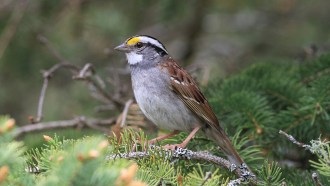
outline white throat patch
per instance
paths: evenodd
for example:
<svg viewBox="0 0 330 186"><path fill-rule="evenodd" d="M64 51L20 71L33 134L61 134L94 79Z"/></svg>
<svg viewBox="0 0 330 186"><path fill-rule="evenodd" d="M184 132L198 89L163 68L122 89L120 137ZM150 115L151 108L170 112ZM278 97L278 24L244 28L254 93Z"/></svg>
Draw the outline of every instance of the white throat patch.
<svg viewBox="0 0 330 186"><path fill-rule="evenodd" d="M142 55L137 54L133 52L129 52L131 53L126 53L126 56L129 64L133 65L138 63L142 61L143 57Z"/></svg>

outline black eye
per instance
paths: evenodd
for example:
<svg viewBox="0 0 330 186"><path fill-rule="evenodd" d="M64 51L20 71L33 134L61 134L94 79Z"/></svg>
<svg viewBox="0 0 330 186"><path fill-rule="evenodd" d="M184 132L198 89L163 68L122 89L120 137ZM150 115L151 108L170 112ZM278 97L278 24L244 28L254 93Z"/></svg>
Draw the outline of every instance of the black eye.
<svg viewBox="0 0 330 186"><path fill-rule="evenodd" d="M142 48L143 47L143 43L139 42L137 43L136 44L137 49L138 48Z"/></svg>

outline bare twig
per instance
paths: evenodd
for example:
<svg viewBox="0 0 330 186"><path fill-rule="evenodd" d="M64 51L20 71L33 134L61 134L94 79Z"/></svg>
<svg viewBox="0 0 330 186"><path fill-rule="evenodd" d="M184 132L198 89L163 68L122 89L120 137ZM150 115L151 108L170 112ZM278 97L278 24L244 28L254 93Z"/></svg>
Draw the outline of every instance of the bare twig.
<svg viewBox="0 0 330 186"><path fill-rule="evenodd" d="M44 78L44 80L42 88L40 93L38 105L37 112L37 117L36 119L32 118L30 120L31 123L37 123L41 121L43 116L43 105L46 92L48 85L49 78Z"/></svg>
<svg viewBox="0 0 330 186"><path fill-rule="evenodd" d="M324 151L324 147L330 142L326 141L316 140L311 140L311 145L308 145L300 142L296 140L293 136L286 133L280 130L279 133L285 135L289 140L290 141L295 144L299 146L300 147L304 148L309 151L313 154L315 154L320 157L318 158L325 159L323 158L328 157L328 152L326 151Z"/></svg>
<svg viewBox="0 0 330 186"><path fill-rule="evenodd" d="M82 127L85 126L104 132L108 132L110 131L105 128L100 127L100 126L105 125L105 126L109 125L110 126L114 124L115 124L116 118L104 119L87 118L83 117L76 117L76 118L69 120L55 121L45 122L34 124L26 125L22 127L17 128L13 133L15 137L18 137L26 133L54 129L64 128L77 127L82 125Z"/></svg>
<svg viewBox="0 0 330 186"><path fill-rule="evenodd" d="M128 110L130 106L133 102L132 98L131 100L130 98L125 104L124 110L123 110L121 118L121 122L120 126L121 128L125 126L123 125L125 125L127 116Z"/></svg>
<svg viewBox="0 0 330 186"><path fill-rule="evenodd" d="M50 79L53 75L55 72L56 71L60 69L61 68L67 68L73 71L73 72L77 72L81 69L79 67L66 62L63 62L56 64L50 68L50 69L46 71L42 71L43 76L44 78L48 78Z"/></svg>
<svg viewBox="0 0 330 186"><path fill-rule="evenodd" d="M85 64L83 68L79 71L78 75L74 76L73 75L73 79L82 80L87 79L85 78L89 77L94 74L95 71L92 65L93 64L88 63L86 64Z"/></svg>
<svg viewBox="0 0 330 186"><path fill-rule="evenodd" d="M123 102L119 100L114 98L108 94L102 86L95 80L91 78L91 75L94 74L95 71L92 65L93 64L88 63L79 71L78 75L74 76L73 75L73 79L79 80L83 80L89 84L92 88L92 89L97 91L97 93L101 95L106 101L104 102L109 103L114 103L115 106L119 109L121 109L124 104ZM100 81L100 77L97 76L99 83ZM102 85L104 85L103 82L102 80Z"/></svg>
<svg viewBox="0 0 330 186"><path fill-rule="evenodd" d="M309 145L307 145L303 143L296 140L293 136L288 134L285 132L281 130L280 129L279 134L281 134L287 137L288 139L288 140L297 145L300 147L305 148L308 150L311 150L311 146Z"/></svg>
<svg viewBox="0 0 330 186"><path fill-rule="evenodd" d="M97 122L91 122L89 118L88 120L85 116L82 116L77 118L81 121L80 122L93 129L101 131L107 134L109 134L110 130L106 128L101 127L97 125ZM115 123L114 120L113 120L111 124L112 126ZM107 124L109 124L108 122Z"/></svg>
<svg viewBox="0 0 330 186"><path fill-rule="evenodd" d="M91 76L95 74L95 70L93 68L92 64L89 63L85 64L83 68L77 66L70 63L60 55L60 53L52 47L47 38L41 35L38 35L37 39L46 46L48 50L59 62L53 66L48 70L42 72L44 80L42 88L40 93L37 112L37 117L34 119L33 117L30 119L31 123L37 123L42 121L43 115L43 108L45 96L48 85L50 79L56 71L62 68L68 69L72 71L73 75L72 74L73 79L82 80L92 87L94 91L101 95L106 101L103 102L109 103L113 103L120 110L124 104L120 100L115 99L106 92L104 88L104 84L102 87L99 82L101 81L100 76L95 76L98 78L98 82L91 78Z"/></svg>
<svg viewBox="0 0 330 186"><path fill-rule="evenodd" d="M86 73L91 71L94 72L94 69L93 69L91 64L87 63L82 69L78 68L79 70L78 76L73 76L77 79L86 81L88 84L95 88L96 91L101 95L109 102L114 103L114 104L118 109L122 109L124 103L123 103L118 99L116 99L111 96L102 88L98 82L91 78L89 73ZM38 35L37 39L44 45L45 45L49 52L61 63L71 64L66 60L66 59L62 57L58 51L51 45L47 38L41 35Z"/></svg>
<svg viewBox="0 0 330 186"><path fill-rule="evenodd" d="M49 80L57 70L64 67L77 71L79 68L73 65L66 63L59 63L55 65L48 70L46 71L42 71L43 76L44 80L42 88L40 94L38 104L37 115L37 119L31 118L30 122L33 123L37 123L42 121L43 115L43 106L46 92L48 85Z"/></svg>

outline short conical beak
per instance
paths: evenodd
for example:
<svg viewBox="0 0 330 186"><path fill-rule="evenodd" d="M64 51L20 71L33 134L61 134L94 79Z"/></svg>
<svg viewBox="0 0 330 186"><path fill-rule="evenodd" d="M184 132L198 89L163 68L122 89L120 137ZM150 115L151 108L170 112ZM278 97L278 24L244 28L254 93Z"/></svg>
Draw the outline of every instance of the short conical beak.
<svg viewBox="0 0 330 186"><path fill-rule="evenodd" d="M129 50L128 46L124 43L122 44L121 44L113 49L124 52L128 52Z"/></svg>

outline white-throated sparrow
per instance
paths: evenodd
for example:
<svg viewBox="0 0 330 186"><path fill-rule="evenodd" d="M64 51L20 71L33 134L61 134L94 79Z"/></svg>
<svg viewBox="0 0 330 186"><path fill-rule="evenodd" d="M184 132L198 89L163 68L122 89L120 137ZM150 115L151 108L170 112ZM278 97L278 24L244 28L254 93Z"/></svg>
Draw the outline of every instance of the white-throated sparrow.
<svg viewBox="0 0 330 186"><path fill-rule="evenodd" d="M197 131L201 129L208 137L216 142L227 156L231 162L239 166L244 162L235 150L206 99L191 76L182 68L181 68L169 54L163 44L156 39L152 37L144 35L138 35L127 39L124 43L114 49L125 52L131 71L132 84L135 97L137 102L145 116L160 128L174 131L166 136L159 137L149 142L153 143L158 140L162 140L174 135L181 131L190 132L189 136L180 144L167 146L167 148L172 148L176 146L184 148Z"/></svg>

